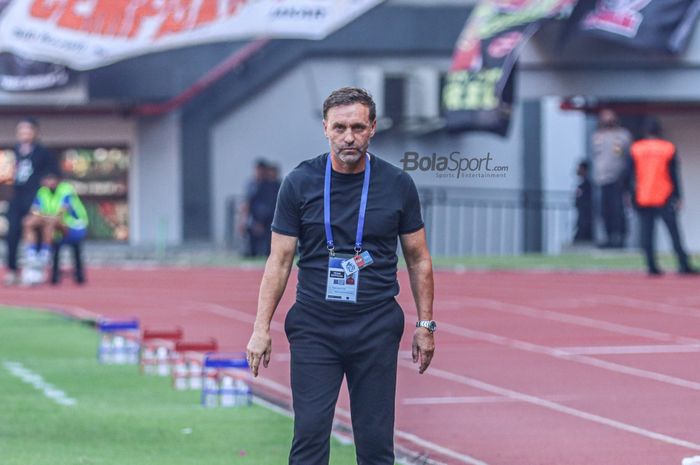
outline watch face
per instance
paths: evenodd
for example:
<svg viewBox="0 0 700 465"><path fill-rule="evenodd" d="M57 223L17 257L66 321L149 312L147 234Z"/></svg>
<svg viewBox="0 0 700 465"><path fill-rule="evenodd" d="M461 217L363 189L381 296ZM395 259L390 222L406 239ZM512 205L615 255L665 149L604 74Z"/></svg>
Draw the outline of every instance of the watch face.
<svg viewBox="0 0 700 465"><path fill-rule="evenodd" d="M437 326L435 321L430 321L428 327L428 329L432 332L436 330Z"/></svg>

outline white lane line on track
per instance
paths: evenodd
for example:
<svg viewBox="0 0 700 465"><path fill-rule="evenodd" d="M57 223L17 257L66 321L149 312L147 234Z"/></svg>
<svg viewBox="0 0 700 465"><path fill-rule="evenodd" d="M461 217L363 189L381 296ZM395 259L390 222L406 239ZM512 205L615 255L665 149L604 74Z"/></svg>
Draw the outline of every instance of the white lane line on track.
<svg viewBox="0 0 700 465"><path fill-rule="evenodd" d="M695 390L700 390L700 383L695 382L647 370L640 369L616 363L601 360L583 355L569 353L564 349L551 348L492 334L465 328L447 323L442 323L439 328L443 331L471 339L487 342L524 351L547 355L558 359L570 361L596 367L617 373L648 379L655 381ZM585 326L595 327L602 323L605 327L614 332L632 330L636 332L640 328L633 328L581 317L575 317L571 320L569 315L503 303L489 299L465 299L473 301L486 302L493 309L500 309L518 307L530 316L541 319L543 312L560 321L570 322L574 321ZM194 309L201 309L228 318L249 323L254 323L255 316L243 311L210 302L187 301ZM283 324L273 321L270 328L279 332L284 332ZM640 330L644 333L651 333L649 338L656 339L660 333L666 339L667 334L646 330ZM691 339L692 345L700 341ZM568 317L561 320L560 317Z"/></svg>
<svg viewBox="0 0 700 465"><path fill-rule="evenodd" d="M396 429L395 436L418 446L421 448L431 450L445 456L459 461L462 463L470 465L488 465L487 463L473 457L458 452L421 438L413 434ZM289 387L269 379L259 377L254 379L254 384L259 384L273 391L284 395L291 399L291 391ZM351 415L349 411L340 407L336 407L336 415L343 417L349 421L351 419ZM412 371L415 371L415 366L411 365Z"/></svg>
<svg viewBox="0 0 700 465"><path fill-rule="evenodd" d="M568 347L560 347L553 349L563 351L570 354L581 355L628 355L651 354L666 354L695 353L700 352L700 343L693 345L633 345L611 346L590 346Z"/></svg>
<svg viewBox="0 0 700 465"><path fill-rule="evenodd" d="M475 379L436 368L431 366L425 373L429 375L462 384L494 394L503 396L529 403L537 406L607 426L658 441L693 450L700 450L700 444L695 443L656 432L598 415L587 412L534 396L509 389L504 388ZM401 360L399 364L407 368L415 368L408 362Z"/></svg>
<svg viewBox="0 0 700 465"><path fill-rule="evenodd" d="M673 304L658 302L653 302L629 297L601 294L586 297L586 300L591 301L597 305L608 304L612 304L633 309L642 310L665 314L696 318L700 318L700 310L696 308Z"/></svg>
<svg viewBox="0 0 700 465"><path fill-rule="evenodd" d="M484 404L520 402L519 400L500 396L437 396L435 397L427 397L405 398L400 401L404 405L443 405L466 404ZM549 400L562 401L572 400L576 396L566 395L560 396L549 396Z"/></svg>
<svg viewBox="0 0 700 465"><path fill-rule="evenodd" d="M689 305L696 309L700 310L697 306L700 305L700 297L696 296L675 296L671 297L667 297L664 299L665 303L672 305L676 305L685 306Z"/></svg>
<svg viewBox="0 0 700 465"><path fill-rule="evenodd" d="M700 451L700 445L633 426L628 424L564 406L553 402L513 391L432 367L425 373L465 384L496 394L508 396L512 395L522 401L599 423L664 442ZM523 350L541 353L541 349L546 349L545 353L563 358L569 358L580 362L584 357L569 354L551 349L486 333L477 332L444 323L440 326L442 330L458 330L458 334L470 338L504 345ZM252 323L255 317L249 313L216 304L191 301L197 308L201 308L218 315L244 322ZM485 463L467 455L461 454L428 441L417 438L418 442L412 441L422 447L431 449L444 455L471 465L486 465ZM630 370L634 373L641 372L666 378L672 378L660 374L591 359L594 365L601 363L617 367L612 371L624 370ZM400 360L398 365L415 371L415 367L411 362ZM416 439L409 433L397 431L397 437L401 437L406 440ZM273 322L272 329L283 333L283 325ZM337 413L349 418L349 412L342 409L337 409ZM285 394L290 395L288 388L280 385L281 389ZM685 380L678 380L684 383L690 383ZM600 366L608 369L612 367Z"/></svg>
<svg viewBox="0 0 700 465"><path fill-rule="evenodd" d="M396 430L395 435L399 438L412 443L422 448L429 449L442 455L466 464L473 465L488 465L487 463L468 455L459 453L453 450L441 446L435 443L428 441L413 434L397 430Z"/></svg>
<svg viewBox="0 0 700 465"><path fill-rule="evenodd" d="M549 306L556 306L560 308L582 309L594 306L602 306L610 304L635 310L640 310L685 317L700 318L700 308L694 307L700 300L692 297L678 298L668 298L666 302L651 301L613 295L601 294L595 294L576 298L554 298L540 301L541 304Z"/></svg>
<svg viewBox="0 0 700 465"><path fill-rule="evenodd" d="M402 431L396 430L396 435L423 448L430 449L455 459L460 460L464 463L470 465L489 465L486 463L478 460L464 454L461 454L429 441L423 440L417 436ZM222 305L207 302L187 301L192 307L188 309L202 309L211 313L224 317L247 323L253 323L255 320L255 316L243 311L230 308ZM269 380L262 381L265 378L257 378L256 381L278 392L291 396L291 391L284 386ZM81 307L60 304L46 303L46 308L57 310L67 310L69 309L80 310L91 313L99 318L99 315L91 312ZM284 325L273 321L270 328L279 332L284 332ZM337 409L337 412L349 419L350 415L348 411L341 409ZM445 465L441 463L428 459L426 463L433 465ZM349 440L340 436L342 435L336 433L336 438L342 442Z"/></svg>
<svg viewBox="0 0 700 465"><path fill-rule="evenodd" d="M4 305L18 308L33 309L44 309L50 311L58 312L65 315L79 319L97 320L102 316L83 307L75 305L54 303L52 302L32 302L30 307L27 303L26 299L21 299L14 302L10 301L8 302L6 298L3 298L2 303Z"/></svg>
<svg viewBox="0 0 700 465"><path fill-rule="evenodd" d="M660 373L602 360L583 355L571 354L565 351L479 331L469 329L447 323L441 323L440 330L467 338L491 343L523 351L541 354L564 360L596 367L620 374L624 374L690 389L700 391L700 383ZM256 317L241 310L235 310L221 305L202 302L191 302L196 308L206 310L224 317L231 318L241 321L252 323ZM284 332L283 325L273 321L271 328L279 332ZM495 307L499 302L485 299L466 299L484 301Z"/></svg>
<svg viewBox="0 0 700 465"><path fill-rule="evenodd" d="M293 412L286 409L259 397L254 397L253 402L274 412L289 418L293 419L294 415ZM351 435L339 432L341 431L334 430L332 433L335 438L343 445L352 445L354 441ZM426 458L421 457L420 465L447 465L442 463ZM397 463L405 465L410 465L416 463L412 461L408 462L404 460L397 458ZM406 455L415 454L410 451L406 451ZM342 426L346 429L348 425L343 424Z"/></svg>
<svg viewBox="0 0 700 465"><path fill-rule="evenodd" d="M451 301L441 302L440 305L458 306L464 309L471 305L491 310L539 319L549 320L569 324L597 329L618 334L641 337L662 342L668 342L686 344L700 344L700 339L678 336L668 333L609 322L596 319L541 309L523 305L511 304L492 299L470 298L465 298L458 301Z"/></svg>
<svg viewBox="0 0 700 465"><path fill-rule="evenodd" d="M472 387L495 395L530 404L607 426L658 441L694 450L700 450L700 444L695 443L649 430L616 420L569 407L556 402L487 383L473 378L457 374L431 366L425 374ZM273 381L262 378L258 378L261 383L272 389L290 396L289 388ZM415 366L409 361L399 359L399 366L415 372ZM336 412L349 419L350 413L346 410L337 407ZM396 436L408 439L405 433L401 434L397 431ZM480 462L476 459L468 457L476 462L465 461L465 463L475 464ZM437 449L432 448L437 452L445 453ZM444 454L455 459L454 455Z"/></svg>
<svg viewBox="0 0 700 465"><path fill-rule="evenodd" d="M518 400L508 398L501 396L464 396L460 397L456 396L440 396L436 397L425 397L405 398L401 400L401 404L406 405L442 405L465 404L507 403L518 402Z"/></svg>
<svg viewBox="0 0 700 465"><path fill-rule="evenodd" d="M18 378L25 383L32 386L50 400L60 405L67 406L72 406L76 405L77 401L69 396L63 391L57 388L51 384L45 381L41 375L25 367L20 362L6 361L2 364L12 375Z"/></svg>
<svg viewBox="0 0 700 465"><path fill-rule="evenodd" d="M453 325L449 323L443 323L439 326L441 331L471 339L529 352L545 355L559 359L596 367L620 374L624 374L695 390L700 391L700 383L655 372L597 359L583 355L571 354L564 350L552 348L506 337Z"/></svg>
<svg viewBox="0 0 700 465"><path fill-rule="evenodd" d="M218 304L208 302L192 301L187 301L189 311L190 310L200 310L200 309L219 316L247 323L253 324L256 316L247 312L235 309ZM271 321L271 329L280 332L284 332L284 325L276 321Z"/></svg>
<svg viewBox="0 0 700 465"><path fill-rule="evenodd" d="M257 396L253 396L253 402L267 409L276 413L284 416L288 418L294 418L293 412L286 409ZM353 442L352 438L346 434L336 431L332 431L332 435L343 445L351 445Z"/></svg>

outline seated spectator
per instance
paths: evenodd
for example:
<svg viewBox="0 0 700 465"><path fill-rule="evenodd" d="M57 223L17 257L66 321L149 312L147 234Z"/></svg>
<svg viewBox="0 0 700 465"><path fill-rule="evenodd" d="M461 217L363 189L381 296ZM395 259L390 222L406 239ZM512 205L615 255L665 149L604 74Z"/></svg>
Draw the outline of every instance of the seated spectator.
<svg viewBox="0 0 700 465"><path fill-rule="evenodd" d="M87 213L85 208L71 184L62 180L59 172L51 172L42 179L41 186L36 196L29 215L23 221L23 235L26 249L25 254L25 264L22 274L22 283L26 285L35 285L43 282L45 269L49 263L53 249L54 263L52 277L52 283L58 283L60 269L58 261L60 247L65 244L73 245L76 251L75 280L78 284L84 282L83 266L79 251L80 244L86 236L88 221Z"/></svg>

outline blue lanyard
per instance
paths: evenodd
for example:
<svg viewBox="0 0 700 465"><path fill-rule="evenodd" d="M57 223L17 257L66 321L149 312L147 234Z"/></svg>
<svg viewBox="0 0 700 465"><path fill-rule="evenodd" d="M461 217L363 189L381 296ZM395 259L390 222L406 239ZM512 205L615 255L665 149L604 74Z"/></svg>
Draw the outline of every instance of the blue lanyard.
<svg viewBox="0 0 700 465"><path fill-rule="evenodd" d="M334 255L334 245L330 214L331 204L330 200L331 190L331 174L332 166L331 159L332 155L329 152L326 165L324 188L324 221L327 243L327 247L331 255ZM355 245L355 251L358 255L362 250L362 241L370 179L371 169L371 161L368 154L366 159L364 175L364 180L362 189Z"/></svg>

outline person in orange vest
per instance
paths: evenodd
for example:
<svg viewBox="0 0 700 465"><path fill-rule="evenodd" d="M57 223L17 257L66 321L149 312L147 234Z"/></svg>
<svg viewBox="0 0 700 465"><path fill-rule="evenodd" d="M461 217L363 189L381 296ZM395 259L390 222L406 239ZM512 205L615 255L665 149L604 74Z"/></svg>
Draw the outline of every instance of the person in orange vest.
<svg viewBox="0 0 700 465"><path fill-rule="evenodd" d="M679 274L698 274L697 270L692 267L683 246L677 220L677 213L681 207L681 191L678 173L678 158L676 148L672 142L662 139L660 123L654 118L650 118L644 125L643 138L632 144L630 150L629 185L633 201L639 217L641 234L641 244L645 257L649 275L660 275L664 272L657 265L654 247L654 229L656 217L660 217L668 229L678 261Z"/></svg>

